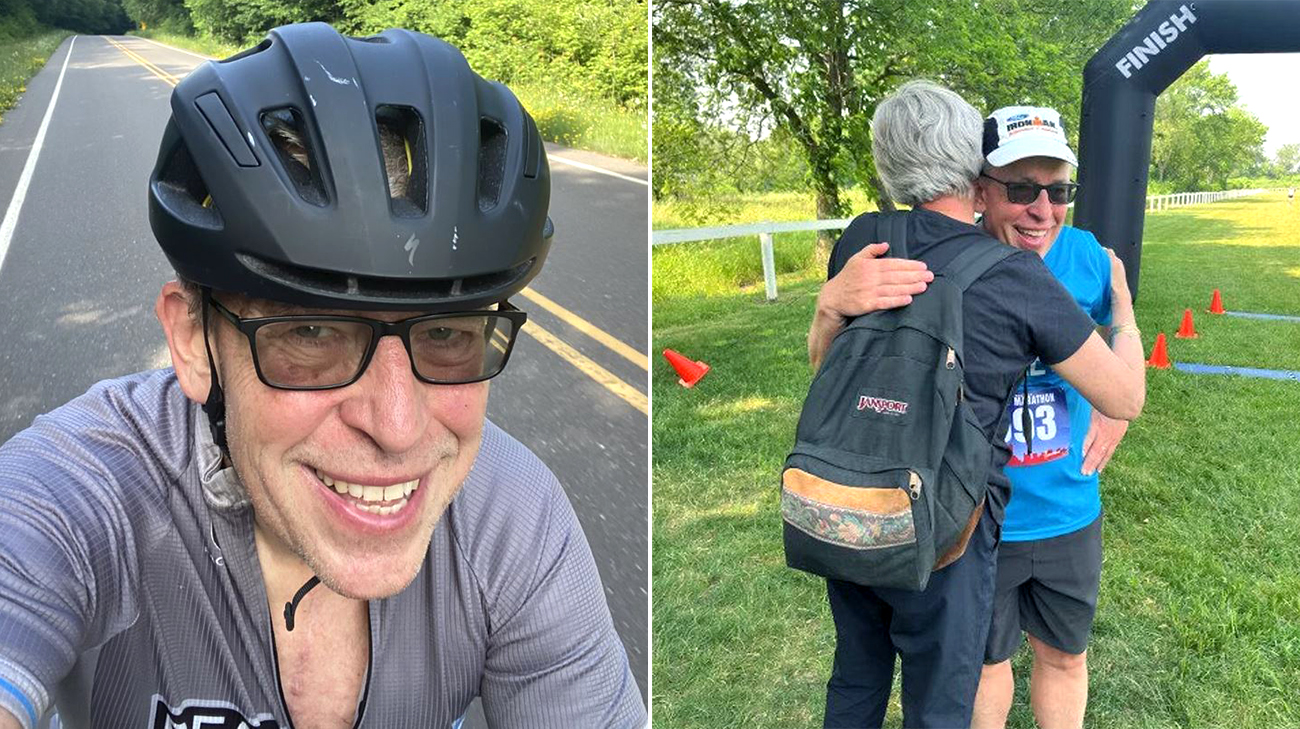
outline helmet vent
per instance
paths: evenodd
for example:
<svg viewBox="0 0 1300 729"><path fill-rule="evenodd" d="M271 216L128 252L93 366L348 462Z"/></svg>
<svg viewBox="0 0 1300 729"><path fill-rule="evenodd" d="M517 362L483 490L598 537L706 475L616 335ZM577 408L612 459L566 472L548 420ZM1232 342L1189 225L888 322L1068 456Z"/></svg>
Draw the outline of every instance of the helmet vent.
<svg viewBox="0 0 1300 729"><path fill-rule="evenodd" d="M320 173L320 166L313 153L311 141L300 113L292 107L284 107L263 112L261 116L261 124L279 160L281 166L296 192L304 201L317 206L328 205L328 196L324 188Z"/></svg>
<svg viewBox="0 0 1300 729"><path fill-rule="evenodd" d="M214 202L209 195L208 190L186 145L182 140L173 150L160 171L154 189L160 201L176 216L188 224L216 230L223 228L222 218Z"/></svg>
<svg viewBox="0 0 1300 729"><path fill-rule="evenodd" d="M376 127L379 133L380 151L388 187L391 211L395 216L415 218L424 216L428 209L428 191L429 185L427 143L422 119L414 108L406 106L381 105L376 108Z"/></svg>
<svg viewBox="0 0 1300 729"><path fill-rule="evenodd" d="M504 126L498 121L485 117L480 119L480 134L478 164L478 206L481 211L487 211L495 207L499 199L506 166L507 132Z"/></svg>
<svg viewBox="0 0 1300 729"><path fill-rule="evenodd" d="M326 297L345 299L354 303L370 302L377 305L406 302L412 303L429 302L428 308L436 308L438 299L452 300L500 294L502 300L509 292L522 287L515 285L524 279L533 267L536 259L530 259L507 270L463 278L419 279L392 278L338 273L266 260L244 253L235 253L236 257L242 265L260 277L300 291Z"/></svg>
<svg viewBox="0 0 1300 729"><path fill-rule="evenodd" d="M389 39L381 35L371 35L373 36L361 37L350 37L351 40L355 40L361 42L377 44L390 44L391 42Z"/></svg>

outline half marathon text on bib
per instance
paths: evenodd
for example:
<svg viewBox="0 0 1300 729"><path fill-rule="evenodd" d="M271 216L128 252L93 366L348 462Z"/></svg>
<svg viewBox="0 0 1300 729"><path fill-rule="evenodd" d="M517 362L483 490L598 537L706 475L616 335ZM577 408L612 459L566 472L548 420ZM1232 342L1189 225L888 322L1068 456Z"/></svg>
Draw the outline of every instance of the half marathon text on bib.
<svg viewBox="0 0 1300 729"><path fill-rule="evenodd" d="M1008 407L1010 423L1005 439L1012 451L1012 456L1007 466L1035 465L1063 458L1068 452L1070 444L1070 419L1064 391L1060 386L1035 387L1030 384L1027 406L1023 390L1018 387ZM1022 410L1028 409L1033 436L1033 453L1028 453Z"/></svg>

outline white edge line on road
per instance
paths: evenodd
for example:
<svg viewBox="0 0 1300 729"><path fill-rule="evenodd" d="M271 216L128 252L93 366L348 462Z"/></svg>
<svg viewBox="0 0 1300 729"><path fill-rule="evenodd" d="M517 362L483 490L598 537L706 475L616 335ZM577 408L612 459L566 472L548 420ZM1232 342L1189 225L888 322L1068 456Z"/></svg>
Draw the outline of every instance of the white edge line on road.
<svg viewBox="0 0 1300 729"><path fill-rule="evenodd" d="M18 219L43 143L59 95L66 70L77 36L73 35L72 39L45 115L34 139L32 147L3 220L0 224L0 267L1 269L17 224Z"/></svg>
<svg viewBox="0 0 1300 729"><path fill-rule="evenodd" d="M127 38L137 38L161 47L198 58L205 60L216 60L214 56L209 56L192 52L166 44L141 36L128 35Z"/></svg>
<svg viewBox="0 0 1300 729"><path fill-rule="evenodd" d="M642 185L647 186L650 184L646 180L625 175L595 166L575 161L553 154L548 154L547 159L554 160L572 166L606 175Z"/></svg>

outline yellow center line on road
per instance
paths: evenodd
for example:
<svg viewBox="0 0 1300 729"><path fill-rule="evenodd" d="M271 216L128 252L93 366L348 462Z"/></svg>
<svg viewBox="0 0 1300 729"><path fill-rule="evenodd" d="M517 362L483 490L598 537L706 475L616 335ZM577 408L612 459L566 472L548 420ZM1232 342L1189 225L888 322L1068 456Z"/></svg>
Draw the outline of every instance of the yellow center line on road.
<svg viewBox="0 0 1300 729"><path fill-rule="evenodd" d="M648 399L646 395L614 375L580 353L554 335L530 320L521 331L531 334L534 338L611 392L643 413L648 415Z"/></svg>
<svg viewBox="0 0 1300 729"><path fill-rule="evenodd" d="M179 82L179 78L163 70L142 57L130 49L114 40L112 38L104 37L106 41L115 46L130 58L144 67L156 76L170 85L174 87Z"/></svg>
<svg viewBox="0 0 1300 729"><path fill-rule="evenodd" d="M550 312L579 331L594 339L616 353L648 372L648 357L610 335L531 288L526 288L521 291L521 295Z"/></svg>
<svg viewBox="0 0 1300 729"><path fill-rule="evenodd" d="M648 400L646 395L585 356L556 336L531 321L522 330L580 371L643 413L648 415ZM648 371L648 358L634 349L539 293L527 287L520 294L550 312L571 326L642 368ZM107 41L162 80L174 87L179 82L178 78L159 68L130 49L106 36Z"/></svg>

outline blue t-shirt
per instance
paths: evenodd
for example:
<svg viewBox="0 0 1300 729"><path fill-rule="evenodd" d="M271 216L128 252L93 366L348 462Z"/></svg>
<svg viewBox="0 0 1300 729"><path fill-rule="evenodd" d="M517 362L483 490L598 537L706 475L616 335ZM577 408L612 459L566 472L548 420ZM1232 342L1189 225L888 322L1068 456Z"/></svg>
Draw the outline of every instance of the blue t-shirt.
<svg viewBox="0 0 1300 729"><path fill-rule="evenodd" d="M1029 403L1033 432L1033 452L1027 454L1021 416L1024 394L1018 385L1008 408L1011 421L1004 437L1013 452L1005 471L1012 484L1012 497L1006 508L1002 537L1005 541L1030 541L1067 534L1089 525L1101 512L1098 475L1082 476L1083 443L1091 422L1092 408L1085 398L1047 366L1036 360L1030 367ZM1091 233L1064 225L1044 261L1050 271L1067 289L1084 312L1100 325L1111 324L1110 263L1107 253Z"/></svg>

